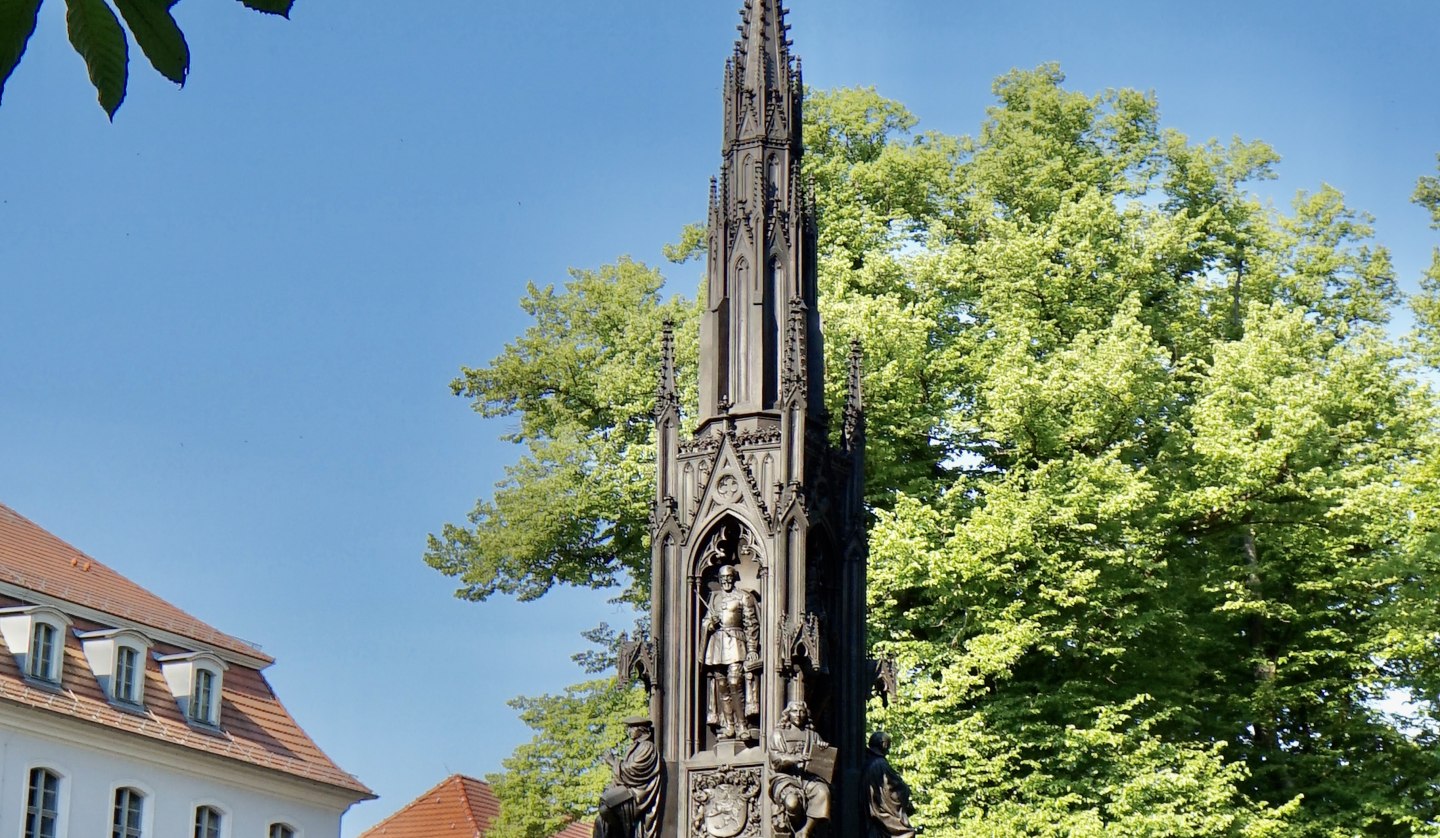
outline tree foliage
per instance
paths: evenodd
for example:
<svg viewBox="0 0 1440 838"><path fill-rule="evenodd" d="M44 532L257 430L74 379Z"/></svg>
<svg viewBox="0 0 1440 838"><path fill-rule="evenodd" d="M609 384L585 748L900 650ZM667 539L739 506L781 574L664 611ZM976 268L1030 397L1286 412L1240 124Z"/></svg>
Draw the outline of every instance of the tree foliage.
<svg viewBox="0 0 1440 838"><path fill-rule="evenodd" d="M516 417L519 426L505 438L526 450L489 499L478 502L466 527L448 524L428 541L427 562L446 574L460 577L464 585L456 594L476 601L500 592L533 601L558 583L599 589L632 581L642 589L630 592L632 601L645 601L648 582L647 514L653 490L655 451L652 417L661 324L667 319L678 323L677 365L691 388L688 404L694 404L697 309L683 299L661 300L661 274L626 258L596 271L574 270L564 289L530 286L521 305L536 323L485 368L466 368L451 385L453 392L471 399L480 415Z"/></svg>
<svg viewBox="0 0 1440 838"><path fill-rule="evenodd" d="M562 694L516 699L510 703L537 735L534 741L519 746L505 761L505 772L488 778L502 804L501 814L487 834L500 838L550 838L572 821L589 816L610 776L610 769L598 758L608 749L618 748L626 739L623 718L645 712L643 692L616 687L613 677L576 684Z"/></svg>
<svg viewBox="0 0 1440 838"><path fill-rule="evenodd" d="M190 53L184 35L172 15L172 9L180 0L95 0L65 0L68 37L73 47L83 60L101 106L112 120L124 99L128 83L129 44L126 35L126 27L156 71L182 88L189 73ZM5 0L0 6L0 98L8 80L18 65L35 30L42 0ZM295 0L238 0L247 7L260 12L288 17Z"/></svg>
<svg viewBox="0 0 1440 838"><path fill-rule="evenodd" d="M1373 241L1369 218L1323 183L1281 211L1253 193L1280 158L1261 141L1197 142L1161 126L1154 96L1126 89L1090 95L1068 90L1053 65L1000 77L995 102L972 138L915 132L916 118L870 89L813 94L807 103L806 166L820 211L821 307L830 346L864 339L871 509L870 636L877 651L901 663L902 698L872 716L897 736L893 759L919 791L920 819L937 835L1329 836L1439 834L1440 610L1434 593L1440 532L1440 467L1435 400L1416 370L1435 361L1437 268L1421 285L1415 339L1397 344L1385 326L1402 302L1387 250ZM517 417L526 454L465 527L449 526L431 542L430 562L465 581L462 596L541 595L553 584L644 586L648 552L644 536L654 448L649 412L661 319L678 321L683 382L694 378L693 302L661 299L659 273L627 261L577 274L563 290L532 289L525 303L536 324L487 367L467 370L454 386L485 414ZM523 799L533 836L590 801L552 791L587 774L597 751L576 750L548 723L505 767L551 794ZM1437 180L1423 177L1415 200L1435 213ZM832 352L829 398L838 402L842 359ZM1404 720L1389 711L1397 695L1410 699ZM670 253L693 256L693 232Z"/></svg>

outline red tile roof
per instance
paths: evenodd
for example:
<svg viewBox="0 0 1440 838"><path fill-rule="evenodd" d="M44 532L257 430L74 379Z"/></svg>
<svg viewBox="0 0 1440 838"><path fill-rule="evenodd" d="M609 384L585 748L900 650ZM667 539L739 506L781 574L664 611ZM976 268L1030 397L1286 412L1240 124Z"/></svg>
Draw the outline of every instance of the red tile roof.
<svg viewBox="0 0 1440 838"><path fill-rule="evenodd" d="M41 687L23 677L13 656L0 637L0 701L56 713L140 737L174 744L346 790L358 799L373 798L371 791L327 757L286 711L260 670L233 662L222 678L220 731L212 732L195 728L183 717L154 656L145 656L144 712L127 711L111 704L90 667L76 633L113 627L75 614L72 632L66 632L60 689ZM139 623L270 662L249 645L221 633L173 607L0 504L0 580L41 591L52 597ZM153 651L160 655L192 651L155 638ZM0 607L31 604L18 597L0 595ZM110 588L102 591L96 581Z"/></svg>
<svg viewBox="0 0 1440 838"><path fill-rule="evenodd" d="M574 821L559 832L555 834L552 838L590 838L593 834L593 824L588 822L578 821Z"/></svg>
<svg viewBox="0 0 1440 838"><path fill-rule="evenodd" d="M483 838L499 815L499 802L489 785L482 781L457 774L451 776L392 815L361 834L359 838ZM591 824L576 821L568 825L551 838L592 838Z"/></svg>
<svg viewBox="0 0 1440 838"><path fill-rule="evenodd" d="M0 580L70 603L88 608L144 626L170 632L195 641L269 663L274 660L250 644L221 632L158 597L25 518L4 504L0 504Z"/></svg>
<svg viewBox="0 0 1440 838"><path fill-rule="evenodd" d="M482 781L457 774L451 776L417 798L388 818L361 834L360 838L481 838L499 815L499 803L489 785Z"/></svg>

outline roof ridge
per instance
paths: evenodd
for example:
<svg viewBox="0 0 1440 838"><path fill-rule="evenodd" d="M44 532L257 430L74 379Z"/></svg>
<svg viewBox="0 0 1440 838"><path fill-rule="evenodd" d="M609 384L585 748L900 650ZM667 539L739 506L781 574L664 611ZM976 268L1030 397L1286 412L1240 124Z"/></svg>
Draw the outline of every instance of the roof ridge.
<svg viewBox="0 0 1440 838"><path fill-rule="evenodd" d="M88 593L76 584L48 576L43 570L0 565L0 580L61 601L146 627L174 634L196 642L213 645L231 652L273 663L274 659L252 643L223 631L183 609L61 537L0 501L0 525L13 524L34 540L48 541L62 553L70 553L71 568L80 567L76 559L84 561L84 573L98 567L154 603L136 603L137 608L127 609L123 592ZM173 614L144 614L145 605L160 605ZM58 554L54 559L63 560Z"/></svg>
<svg viewBox="0 0 1440 838"><path fill-rule="evenodd" d="M448 776L432 787L421 793L399 809L361 833L361 838L365 836L378 836L383 834L383 829L407 813L428 802L448 786L453 784L458 787L461 802L466 813L477 836L483 834L483 828L475 821L474 808L470 801L469 790L466 786L466 780L482 787L494 797L489 783L457 772Z"/></svg>

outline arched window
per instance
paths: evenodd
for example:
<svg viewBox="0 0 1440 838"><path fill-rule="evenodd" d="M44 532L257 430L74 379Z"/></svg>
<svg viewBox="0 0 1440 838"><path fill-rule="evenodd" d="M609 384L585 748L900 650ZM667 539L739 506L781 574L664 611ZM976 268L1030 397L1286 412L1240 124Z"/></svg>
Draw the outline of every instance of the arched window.
<svg viewBox="0 0 1440 838"><path fill-rule="evenodd" d="M58 838L60 776L46 768L35 768L30 771L26 799L24 831L24 838Z"/></svg>
<svg viewBox="0 0 1440 838"><path fill-rule="evenodd" d="M142 838L142 823L144 799L144 794L133 788L123 787L116 790L115 794L112 825L112 838Z"/></svg>
<svg viewBox="0 0 1440 838"><path fill-rule="evenodd" d="M222 817L219 811L209 806L200 806L196 810L193 838L220 838Z"/></svg>
<svg viewBox="0 0 1440 838"><path fill-rule="evenodd" d="M275 823L270 826L268 838L295 838L295 830L288 825L280 823Z"/></svg>

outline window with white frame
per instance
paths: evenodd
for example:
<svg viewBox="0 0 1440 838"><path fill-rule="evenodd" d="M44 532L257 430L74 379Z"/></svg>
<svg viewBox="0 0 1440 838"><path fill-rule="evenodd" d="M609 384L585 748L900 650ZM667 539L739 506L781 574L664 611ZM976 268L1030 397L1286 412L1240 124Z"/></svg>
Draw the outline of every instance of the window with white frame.
<svg viewBox="0 0 1440 838"><path fill-rule="evenodd" d="M66 636L72 621L65 613L54 607L42 605L25 605L0 608L0 634L25 678L31 682L55 686L61 682Z"/></svg>
<svg viewBox="0 0 1440 838"><path fill-rule="evenodd" d="M151 644L150 639L136 629L124 628L77 632L83 651L93 673L110 701L120 706L135 709L143 706L146 664Z"/></svg>
<svg viewBox="0 0 1440 838"><path fill-rule="evenodd" d="M142 838L142 825L145 796L138 790L126 787L116 789L114 801L111 838Z"/></svg>
<svg viewBox="0 0 1440 838"><path fill-rule="evenodd" d="M185 718L193 724L217 729L220 725L220 717L223 674L228 666L217 656L209 651L161 656L157 658L164 677Z"/></svg>
<svg viewBox="0 0 1440 838"><path fill-rule="evenodd" d="M268 838L295 838L295 830L287 824L279 823L275 823L270 826Z"/></svg>
<svg viewBox="0 0 1440 838"><path fill-rule="evenodd" d="M220 838L221 832L222 814L216 809L209 806L201 806L196 809L193 838Z"/></svg>
<svg viewBox="0 0 1440 838"><path fill-rule="evenodd" d="M30 770L25 803L24 838L58 838L60 782L59 775L45 768L35 768Z"/></svg>
<svg viewBox="0 0 1440 838"><path fill-rule="evenodd" d="M212 725L216 724L215 715L213 708L216 696L216 676L213 671L203 668L197 668L195 672L189 707L190 719L201 724Z"/></svg>
<svg viewBox="0 0 1440 838"><path fill-rule="evenodd" d="M58 682L59 652L62 642L60 633L55 626L48 622L38 620L33 623L27 670L27 674L34 679L50 682Z"/></svg>
<svg viewBox="0 0 1440 838"><path fill-rule="evenodd" d="M113 676L113 698L117 701L129 704L139 704L141 700L140 688L143 671L141 652L133 646L120 644L116 646L115 669Z"/></svg>

